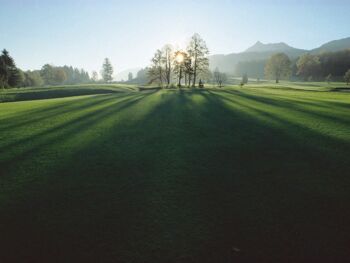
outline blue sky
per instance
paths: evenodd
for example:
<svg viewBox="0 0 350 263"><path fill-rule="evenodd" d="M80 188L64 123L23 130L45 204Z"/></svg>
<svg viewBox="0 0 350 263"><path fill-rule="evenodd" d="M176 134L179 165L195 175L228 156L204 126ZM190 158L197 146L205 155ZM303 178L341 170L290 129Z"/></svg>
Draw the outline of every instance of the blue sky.
<svg viewBox="0 0 350 263"><path fill-rule="evenodd" d="M308 49L316 47L331 40L350 37L350 1L306 0L283 1L271 0L260 1L212 0L179 0L167 1L156 0L152 1L130 0L126 1L70 0L51 1L29 0L0 0L0 49L5 48L9 50L21 69L39 69L45 62L57 65L71 65L84 68L90 71L99 70L104 57L110 57L116 72L130 68L146 66L156 49L167 43L183 46L191 35L195 32L199 33L206 41L212 54L239 52L244 50L259 40L264 43L283 42L295 47Z"/></svg>

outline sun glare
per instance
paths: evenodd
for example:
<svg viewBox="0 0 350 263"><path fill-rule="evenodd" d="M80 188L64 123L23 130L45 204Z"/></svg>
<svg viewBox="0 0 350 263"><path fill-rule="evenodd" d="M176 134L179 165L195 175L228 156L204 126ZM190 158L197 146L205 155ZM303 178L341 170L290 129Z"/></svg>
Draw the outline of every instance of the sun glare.
<svg viewBox="0 0 350 263"><path fill-rule="evenodd" d="M184 60L184 55L183 54L179 52L176 56L175 58L178 63L182 63Z"/></svg>

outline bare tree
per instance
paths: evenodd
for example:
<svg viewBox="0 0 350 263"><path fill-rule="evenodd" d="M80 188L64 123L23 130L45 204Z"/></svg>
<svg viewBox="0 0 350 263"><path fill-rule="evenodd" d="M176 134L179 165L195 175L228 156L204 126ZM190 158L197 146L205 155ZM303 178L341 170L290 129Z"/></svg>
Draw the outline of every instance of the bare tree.
<svg viewBox="0 0 350 263"><path fill-rule="evenodd" d="M163 73L164 75L163 64L162 66L163 56L162 51L158 49L151 60L152 64L148 72L149 83L153 83L156 82L163 86L164 77Z"/></svg>
<svg viewBox="0 0 350 263"><path fill-rule="evenodd" d="M215 83L220 87L223 87L223 83L227 80L227 77L225 73L220 72L218 68L216 68L213 75Z"/></svg>
<svg viewBox="0 0 350 263"><path fill-rule="evenodd" d="M190 86L193 74L193 70L192 61L191 57L187 54L184 61L184 70L185 86Z"/></svg>
<svg viewBox="0 0 350 263"><path fill-rule="evenodd" d="M187 52L192 59L193 63L193 77L192 86L196 85L197 76L198 76L200 72L206 71L209 65L209 61L207 57L209 53L209 51L204 40L201 38L199 34L194 34L191 39L189 44L187 48Z"/></svg>
<svg viewBox="0 0 350 263"><path fill-rule="evenodd" d="M170 85L171 79L172 68L174 56L173 48L169 43L162 48L162 62L164 65L164 75L165 81L168 87Z"/></svg>
<svg viewBox="0 0 350 263"><path fill-rule="evenodd" d="M181 86L181 82L185 74L186 69L185 66L185 61L187 60L188 56L189 55L185 52L179 50L175 52L174 69L174 73L177 75L178 79L178 84L179 88Z"/></svg>
<svg viewBox="0 0 350 263"><path fill-rule="evenodd" d="M98 80L98 73L95 71L93 71L92 74L92 80L93 82L97 82Z"/></svg>

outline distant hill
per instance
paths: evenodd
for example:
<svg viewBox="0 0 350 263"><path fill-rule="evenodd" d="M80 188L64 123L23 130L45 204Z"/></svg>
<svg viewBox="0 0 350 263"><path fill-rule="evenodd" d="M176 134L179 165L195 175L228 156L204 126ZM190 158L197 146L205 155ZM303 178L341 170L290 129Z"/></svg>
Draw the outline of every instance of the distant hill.
<svg viewBox="0 0 350 263"><path fill-rule="evenodd" d="M226 55L214 55L209 57L210 63L210 67L213 71L217 66L221 71L226 72L232 74L235 70L236 65L241 61L245 61L260 60L268 59L272 54L280 52L286 53L290 58L295 58L306 52L306 50L299 49L291 47L284 43L263 44L259 41L245 51L240 53L234 53Z"/></svg>
<svg viewBox="0 0 350 263"><path fill-rule="evenodd" d="M311 50L312 53L328 52L332 52L339 51L346 49L350 49L350 37L348 38L346 38L338 40L331 41L327 43L324 44L318 48Z"/></svg>
<svg viewBox="0 0 350 263"><path fill-rule="evenodd" d="M210 65L210 69L213 70L217 67L222 71L231 74L235 72L236 67L239 62L252 61L259 61L268 59L271 55L277 53L282 52L288 55L292 60L307 52L316 53L327 51L337 51L346 49L350 47L350 38L343 39L332 41L325 44L318 48L311 50L298 49L290 46L283 42L279 43L274 43L264 44L259 41L252 46L247 49L243 52L239 53L234 53L226 55L213 55L209 57Z"/></svg>
<svg viewBox="0 0 350 263"><path fill-rule="evenodd" d="M141 68L132 68L130 69L124 70L120 72L117 73L114 78L117 81L127 81L128 79L128 75L130 71L132 73L134 78L136 77L137 73Z"/></svg>
<svg viewBox="0 0 350 263"><path fill-rule="evenodd" d="M304 50L297 49L290 46L282 42L280 43L274 43L264 44L259 41L258 41L251 47L247 49L244 53L255 52L297 52L299 51L304 52Z"/></svg>

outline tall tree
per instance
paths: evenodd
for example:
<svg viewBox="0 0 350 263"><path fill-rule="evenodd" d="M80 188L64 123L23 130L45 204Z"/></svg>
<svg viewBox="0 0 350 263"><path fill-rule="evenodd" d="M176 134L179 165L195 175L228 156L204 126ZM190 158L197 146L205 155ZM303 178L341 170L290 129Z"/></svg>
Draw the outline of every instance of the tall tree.
<svg viewBox="0 0 350 263"><path fill-rule="evenodd" d="M187 54L184 61L184 70L185 86L190 86L191 84L193 74L193 70L192 61L191 57Z"/></svg>
<svg viewBox="0 0 350 263"><path fill-rule="evenodd" d="M207 70L209 66L209 61L207 57L209 53L209 51L204 40L200 37L200 35L196 33L192 37L187 48L187 52L192 59L193 63L193 77L192 86L195 86L196 84L197 79L198 75L202 72L207 71Z"/></svg>
<svg viewBox="0 0 350 263"><path fill-rule="evenodd" d="M175 52L174 69L174 73L177 75L178 79L178 84L179 88L181 86L181 82L184 76L185 68L185 62L188 56L187 53L180 50Z"/></svg>
<svg viewBox="0 0 350 263"><path fill-rule="evenodd" d="M9 52L5 49L4 48L0 57L0 85L2 88L7 87L14 87L20 85L23 80L23 75L16 66L14 60L9 54Z"/></svg>
<svg viewBox="0 0 350 263"><path fill-rule="evenodd" d="M109 59L107 58L105 58L105 59L102 66L101 75L104 82L111 82L113 79L112 74L113 76L113 67Z"/></svg>
<svg viewBox="0 0 350 263"><path fill-rule="evenodd" d="M173 47L169 44L168 44L164 46L161 52L162 52L162 62L164 65L164 78L167 86L169 86L171 81L171 76L173 60L174 56Z"/></svg>
<svg viewBox="0 0 350 263"><path fill-rule="evenodd" d="M288 77L290 75L291 69L291 62L289 58L286 54L282 53L279 53L272 55L265 65L265 74L268 78L272 78L275 79L276 83L279 83L279 80L284 77Z"/></svg>
<svg viewBox="0 0 350 263"><path fill-rule="evenodd" d="M151 60L152 64L148 71L148 73L149 83L153 83L155 82L159 84L161 86L163 86L164 78L163 59L163 55L162 51L158 49Z"/></svg>

